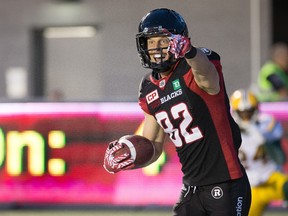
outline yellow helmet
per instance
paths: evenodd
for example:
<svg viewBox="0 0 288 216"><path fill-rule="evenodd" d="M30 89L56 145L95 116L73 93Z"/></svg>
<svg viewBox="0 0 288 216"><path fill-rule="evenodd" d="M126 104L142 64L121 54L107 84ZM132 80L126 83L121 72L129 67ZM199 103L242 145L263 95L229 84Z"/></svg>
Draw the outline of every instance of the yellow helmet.
<svg viewBox="0 0 288 216"><path fill-rule="evenodd" d="M254 121L256 120L258 111L258 101L255 95L252 91L248 90L240 89L232 93L231 97L230 98L230 102L232 110L232 114L235 120L241 128L244 128L248 126L249 122Z"/></svg>
<svg viewBox="0 0 288 216"><path fill-rule="evenodd" d="M230 98L230 102L232 110L235 111L244 111L254 109L258 109L258 101L255 95L252 91L248 90L240 89L233 92Z"/></svg>

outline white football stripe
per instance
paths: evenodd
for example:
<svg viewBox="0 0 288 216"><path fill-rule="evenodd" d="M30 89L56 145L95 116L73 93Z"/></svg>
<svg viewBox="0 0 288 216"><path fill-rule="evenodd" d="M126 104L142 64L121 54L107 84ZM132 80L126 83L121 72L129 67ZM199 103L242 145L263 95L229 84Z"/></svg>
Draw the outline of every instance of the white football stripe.
<svg viewBox="0 0 288 216"><path fill-rule="evenodd" d="M120 143L124 143L125 144L129 147L131 154L131 159L135 160L136 158L136 151L134 146L133 143L123 137L121 138L120 138L118 142Z"/></svg>

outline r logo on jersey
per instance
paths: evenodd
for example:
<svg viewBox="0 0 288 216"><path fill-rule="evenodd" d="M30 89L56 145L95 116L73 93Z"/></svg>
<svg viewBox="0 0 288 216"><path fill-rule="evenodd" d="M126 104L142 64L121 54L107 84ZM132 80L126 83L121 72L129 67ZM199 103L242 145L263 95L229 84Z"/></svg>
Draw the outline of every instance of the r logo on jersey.
<svg viewBox="0 0 288 216"><path fill-rule="evenodd" d="M146 96L147 103L149 104L158 99L159 97L157 89L153 91Z"/></svg>
<svg viewBox="0 0 288 216"><path fill-rule="evenodd" d="M221 187L217 186L215 187L211 190L211 194L214 199L220 199L223 195L223 191Z"/></svg>

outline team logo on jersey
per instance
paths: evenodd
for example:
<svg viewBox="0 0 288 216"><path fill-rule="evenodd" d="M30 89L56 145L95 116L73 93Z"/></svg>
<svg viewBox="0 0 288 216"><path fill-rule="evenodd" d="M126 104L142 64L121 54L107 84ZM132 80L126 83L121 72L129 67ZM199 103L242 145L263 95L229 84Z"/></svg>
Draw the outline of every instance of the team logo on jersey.
<svg viewBox="0 0 288 216"><path fill-rule="evenodd" d="M177 79L172 82L172 83L174 91L175 91L181 88L181 86L179 80L180 79Z"/></svg>
<svg viewBox="0 0 288 216"><path fill-rule="evenodd" d="M147 94L146 99L148 104L149 104L158 99L159 97L157 89L151 92L152 93Z"/></svg>
<svg viewBox="0 0 288 216"><path fill-rule="evenodd" d="M217 186L215 187L211 190L211 194L214 199L220 199L223 195L223 191L221 187Z"/></svg>
<svg viewBox="0 0 288 216"><path fill-rule="evenodd" d="M165 79L161 80L159 83L159 87L162 88L164 87L166 83Z"/></svg>
<svg viewBox="0 0 288 216"><path fill-rule="evenodd" d="M205 55L211 55L212 51L210 49L203 47L201 48L200 48Z"/></svg>
<svg viewBox="0 0 288 216"><path fill-rule="evenodd" d="M181 88L179 89L178 90L171 93L161 98L160 97L161 104L166 103L164 102L170 101L170 100L179 96L182 95L182 90Z"/></svg>

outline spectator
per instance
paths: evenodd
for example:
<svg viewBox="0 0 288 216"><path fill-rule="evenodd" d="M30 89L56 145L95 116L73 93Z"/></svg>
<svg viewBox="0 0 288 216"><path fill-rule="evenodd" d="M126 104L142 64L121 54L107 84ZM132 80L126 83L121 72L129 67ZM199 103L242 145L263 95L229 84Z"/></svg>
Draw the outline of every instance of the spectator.
<svg viewBox="0 0 288 216"><path fill-rule="evenodd" d="M257 83L259 90L258 99L261 101L268 101L266 102L275 101L282 101L288 99L288 48L287 44L281 43L280 42L273 45L271 56L271 59L266 62L261 69L258 78Z"/></svg>

